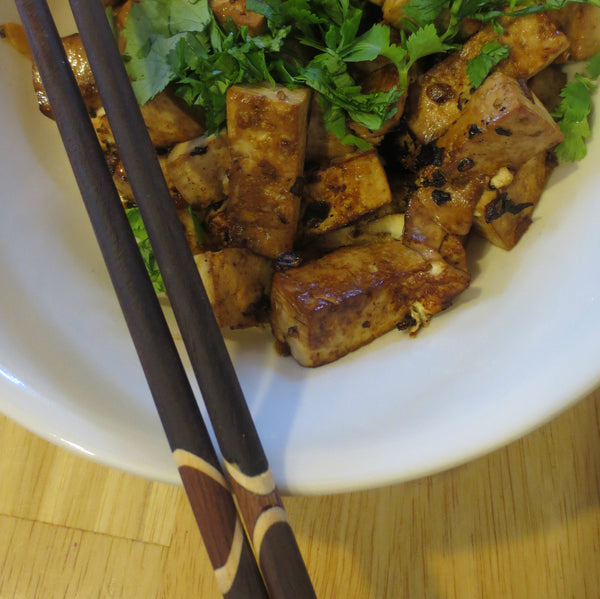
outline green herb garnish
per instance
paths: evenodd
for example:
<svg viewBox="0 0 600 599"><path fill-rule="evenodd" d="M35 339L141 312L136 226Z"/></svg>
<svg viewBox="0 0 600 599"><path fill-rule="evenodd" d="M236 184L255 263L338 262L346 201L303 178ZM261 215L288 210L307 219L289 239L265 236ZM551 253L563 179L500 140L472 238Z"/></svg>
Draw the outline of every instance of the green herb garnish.
<svg viewBox="0 0 600 599"><path fill-rule="evenodd" d="M562 90L560 95L562 99L559 106L553 115L557 122L565 138L556 148L556 154L561 160L573 162L583 159L587 154L586 139L590 137L589 117L592 109L592 103L591 94L597 87L596 81L600 75L600 51L590 59L586 66L585 74L577 73L574 79L566 84Z"/></svg>
<svg viewBox="0 0 600 599"><path fill-rule="evenodd" d="M152 249L149 238L138 208L133 207L125 210L128 220L137 242L139 250L156 293L165 292L165 286Z"/></svg>
<svg viewBox="0 0 600 599"><path fill-rule="evenodd" d="M483 46L480 53L475 57L468 61L466 69L470 82L474 88L478 88L486 78L494 66L509 56L510 50L508 46L501 44L496 38Z"/></svg>
<svg viewBox="0 0 600 599"><path fill-rule="evenodd" d="M265 15L269 32L251 37L244 26L237 30L230 22L224 29L219 26L206 0L145 0L132 6L124 31L127 42L124 60L139 102L143 104L172 83L178 94L190 104L203 106L208 133L218 132L224 125L226 115L225 94L230 85L265 81L290 86L305 85L316 91L324 111L326 128L345 142L365 145L364 141L348 133L345 124L346 116L370 129L379 129L395 112L394 106L407 86L409 69L421 57L449 50L432 24L403 36L400 44L390 43L390 28L377 23L360 34L363 10L346 0L247 0L246 9ZM379 56L387 57L399 70L399 86L387 92L364 93L347 68L353 62L373 60Z"/></svg>

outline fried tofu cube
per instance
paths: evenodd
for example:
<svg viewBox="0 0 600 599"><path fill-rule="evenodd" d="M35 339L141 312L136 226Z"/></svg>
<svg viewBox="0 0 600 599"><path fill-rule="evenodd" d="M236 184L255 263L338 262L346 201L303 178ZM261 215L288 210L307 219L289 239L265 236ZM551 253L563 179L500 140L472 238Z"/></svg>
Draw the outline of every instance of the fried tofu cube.
<svg viewBox="0 0 600 599"><path fill-rule="evenodd" d="M361 219L345 227L330 232L311 239L310 247L323 254L328 253L343 246L363 245L390 239L402 240L404 228L405 214L391 213L373 218Z"/></svg>
<svg viewBox="0 0 600 599"><path fill-rule="evenodd" d="M80 37L78 33L61 38L69 64L72 70L87 108L92 113L101 107L101 99ZM52 118L52 110L38 69L34 62L33 67L33 83L34 89L40 110L45 116Z"/></svg>
<svg viewBox="0 0 600 599"><path fill-rule="evenodd" d="M468 62L477 56L485 44L495 39L510 48L510 55L496 66L495 70L516 78L527 80L546 67L568 48L569 42L566 36L559 31L547 15L538 14L514 19L501 19L504 30L504 34L499 37L489 25L468 39L463 47L422 75L409 90L409 100L407 109L409 126L421 143L429 143L439 138L459 116L473 92L467 71Z"/></svg>
<svg viewBox="0 0 600 599"><path fill-rule="evenodd" d="M215 252L204 252L194 256L195 261L217 321L221 328L245 328L260 325L268 321L268 304L272 274L271 261L242 248L226 248Z"/></svg>
<svg viewBox="0 0 600 599"><path fill-rule="evenodd" d="M408 2L410 0L383 0L382 5L383 16L386 21L398 29L402 29L402 23L404 16L404 7Z"/></svg>
<svg viewBox="0 0 600 599"><path fill-rule="evenodd" d="M538 99L515 79L497 71L488 77L462 112L459 118L437 142L444 154L441 170L447 180L453 182L479 175L493 176L502 166L516 170L534 155L552 148L562 141L564 137L558 126Z"/></svg>
<svg viewBox="0 0 600 599"><path fill-rule="evenodd" d="M33 60L28 40L22 25L18 23L8 22L0 25L0 39L9 44L18 52L31 60Z"/></svg>
<svg viewBox="0 0 600 599"><path fill-rule="evenodd" d="M319 170L309 177L304 189L302 223L306 234L321 234L342 227L363 215L391 202L391 194L384 169L376 151L371 151L334 163L327 167Z"/></svg>
<svg viewBox="0 0 600 599"><path fill-rule="evenodd" d="M272 258L292 250L300 211L301 179L304 167L308 110L311 92L306 88L291 90L279 85L248 84L231 86L227 92L227 118L230 153L229 190L227 213L230 225L232 246L245 247L259 254Z"/></svg>
<svg viewBox="0 0 600 599"><path fill-rule="evenodd" d="M226 132L222 132L218 137L214 135L199 137L189 141L177 144L169 154L166 163L170 181L188 203L197 208L206 208L211 205L222 201L226 198L227 176L229 161L229 150Z"/></svg>
<svg viewBox="0 0 600 599"><path fill-rule="evenodd" d="M398 326L416 328L427 323L431 316L449 306L456 295L469 285L469 275L441 261L431 263L422 258L420 254L408 248L400 241L383 241L369 245L341 248L313 262L274 275L271 296L271 325L275 337L280 343L288 345L293 356L303 366L313 367L331 362L360 347Z"/></svg>
<svg viewBox="0 0 600 599"><path fill-rule="evenodd" d="M403 234L403 243L408 247L416 251L427 260L432 261L442 259L454 266L466 272L467 270L466 254L463 243L463 237L446 231L435 218L436 214L431 209L424 205L423 197L429 190L425 188L420 188L414 192L409 201L407 210L405 214L405 224ZM473 217L473 208L470 213L466 215L470 227Z"/></svg>
<svg viewBox="0 0 600 599"><path fill-rule="evenodd" d="M482 195L476 207L474 215L474 229L493 244L506 250L510 250L516 245L531 223L531 217L545 187L549 177L558 162L552 153L543 152L529 159L515 174L513 179L508 185L492 190L486 190Z"/></svg>
<svg viewBox="0 0 600 599"><path fill-rule="evenodd" d="M560 65L556 64L552 64L529 80L528 85L533 94L538 98L551 114L559 105L561 101L560 93L567 82L567 76Z"/></svg>
<svg viewBox="0 0 600 599"><path fill-rule="evenodd" d="M448 233L456 235L467 235L471 229L474 210L483 190L484 178L476 176L470 177L463 183L453 184L446 181L440 168L435 167L424 168L421 174L421 186L415 190L409 201L413 203L415 196L429 213L434 221L438 224Z"/></svg>
<svg viewBox="0 0 600 599"><path fill-rule="evenodd" d="M558 11L553 11L549 13L570 41L570 46L568 52L568 58L574 61L587 60L600 50L600 7L597 6L571 3Z"/></svg>
<svg viewBox="0 0 600 599"><path fill-rule="evenodd" d="M158 148L168 148L178 143L198 137L205 131L199 114L195 114L183 100L175 96L166 89L140 107L143 118L154 146Z"/></svg>
<svg viewBox="0 0 600 599"><path fill-rule="evenodd" d="M219 23L224 27L229 17L238 28L244 26L248 27L248 34L252 36L256 36L264 31L266 22L263 15L250 11L246 10L246 0L210 0L209 5Z"/></svg>

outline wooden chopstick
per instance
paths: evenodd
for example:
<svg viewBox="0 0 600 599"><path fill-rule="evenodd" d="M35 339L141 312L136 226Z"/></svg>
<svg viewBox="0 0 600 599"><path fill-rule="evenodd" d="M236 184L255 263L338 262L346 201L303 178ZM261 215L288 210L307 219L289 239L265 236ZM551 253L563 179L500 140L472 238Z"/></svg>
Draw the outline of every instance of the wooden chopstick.
<svg viewBox="0 0 600 599"><path fill-rule="evenodd" d="M176 456L182 451L187 456L194 456L202 466L179 462L179 471L216 575L220 592L229 599L269 598L251 548L243 532L229 488L220 470L219 461L202 418L188 379L141 257L80 93L45 1L16 0L16 3L70 160L113 284L158 410L169 443Z"/></svg>
<svg viewBox="0 0 600 599"><path fill-rule="evenodd" d="M271 599L316 598L232 364L188 246L104 12L99 0L72 1L71 6L117 145L143 219L223 456L227 478L236 495L238 509L253 547ZM45 0L15 0L89 214L189 498L225 597L267 597L254 565L249 563L249 550L237 531L231 509L232 501L219 477L219 464L145 269L75 82Z"/></svg>

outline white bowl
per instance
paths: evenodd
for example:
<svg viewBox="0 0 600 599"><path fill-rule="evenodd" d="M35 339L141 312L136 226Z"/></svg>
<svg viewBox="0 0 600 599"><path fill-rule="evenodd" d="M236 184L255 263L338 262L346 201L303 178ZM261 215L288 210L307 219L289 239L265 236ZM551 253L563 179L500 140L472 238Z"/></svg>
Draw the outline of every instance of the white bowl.
<svg viewBox="0 0 600 599"><path fill-rule="evenodd" d="M516 249L507 253L477 240L469 246L473 283L452 308L440 315L413 340L397 330L333 364L317 369L303 369L291 359L277 356L268 332L226 333L227 342L279 486L288 493L325 493L378 486L440 471L490 451L530 431L579 399L600 382L600 171L600 135L593 136L586 159L577 165L561 166L553 176L530 229ZM152 479L178 483L178 475L79 196L54 123L40 115L32 91L28 61L0 43L1 200L0 237L0 411L41 436L90 458ZM62 0L55 0L64 34L73 31ZM11 3L0 5L0 22L18 19Z"/></svg>

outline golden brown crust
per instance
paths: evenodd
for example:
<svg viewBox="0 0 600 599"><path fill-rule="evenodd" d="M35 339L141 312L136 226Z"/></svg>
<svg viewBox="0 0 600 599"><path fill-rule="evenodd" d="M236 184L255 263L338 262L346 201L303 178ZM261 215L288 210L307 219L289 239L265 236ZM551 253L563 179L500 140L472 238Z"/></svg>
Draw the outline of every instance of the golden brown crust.
<svg viewBox="0 0 600 599"><path fill-rule="evenodd" d="M227 210L232 246L246 247L259 254L274 258L280 254L292 250L300 212L300 195L299 180L303 173L305 154L307 121L310 93L307 89L289 90L281 86L247 85L236 85L228 89L227 96L227 115L230 150L229 195Z"/></svg>
<svg viewBox="0 0 600 599"><path fill-rule="evenodd" d="M426 324L428 318L448 306L454 297L468 286L470 275L439 260L434 263L426 261L419 253L408 248L399 241L384 241L365 246L341 248L322 258L295 269L274 275L271 297L272 311L271 322L274 335L278 341L289 345L292 354L302 366L317 366L330 362L366 344L397 326L405 326L413 311Z"/></svg>

